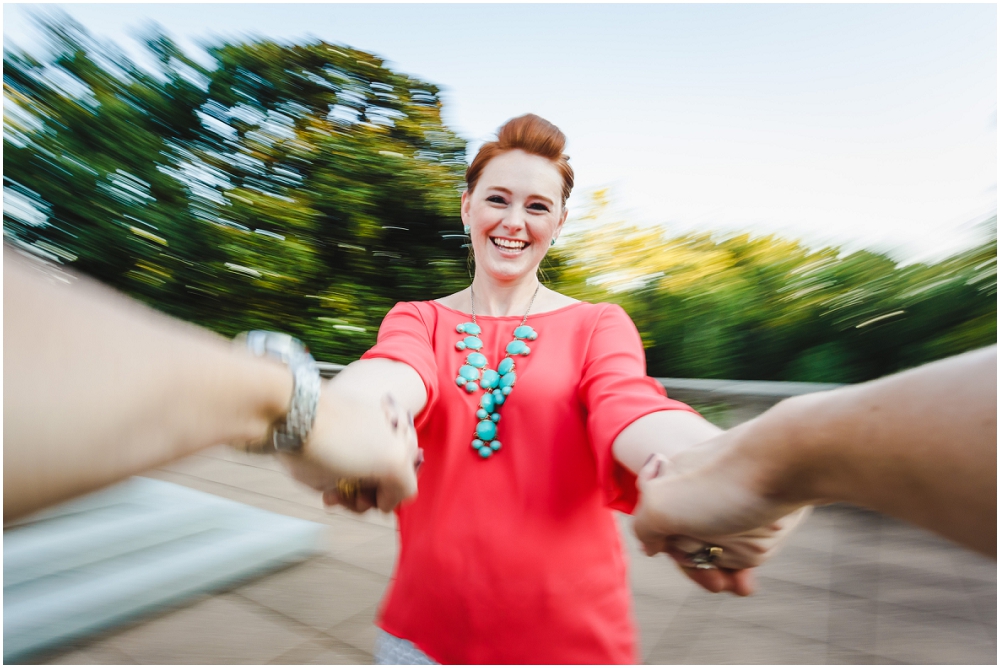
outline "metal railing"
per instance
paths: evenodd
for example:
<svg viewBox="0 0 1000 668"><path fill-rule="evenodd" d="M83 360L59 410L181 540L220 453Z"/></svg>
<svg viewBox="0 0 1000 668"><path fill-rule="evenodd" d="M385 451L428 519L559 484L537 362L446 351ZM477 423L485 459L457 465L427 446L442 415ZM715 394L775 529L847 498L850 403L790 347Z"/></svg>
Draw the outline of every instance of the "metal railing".
<svg viewBox="0 0 1000 668"><path fill-rule="evenodd" d="M682 378L656 378L670 397L692 405L709 419L725 427L730 427L758 415L784 399L795 396L834 389L841 384L774 381L758 381ZM345 365L330 363L318 363L322 375L327 378L335 376Z"/></svg>

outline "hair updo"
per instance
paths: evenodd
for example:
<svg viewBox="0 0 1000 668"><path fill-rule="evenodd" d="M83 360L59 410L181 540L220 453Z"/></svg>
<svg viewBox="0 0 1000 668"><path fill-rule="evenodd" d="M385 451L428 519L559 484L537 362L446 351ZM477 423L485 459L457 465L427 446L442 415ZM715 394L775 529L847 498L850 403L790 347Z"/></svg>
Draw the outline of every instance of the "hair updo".
<svg viewBox="0 0 1000 668"><path fill-rule="evenodd" d="M562 195L563 207L570 194L574 183L574 172L568 161L570 157L563 153L566 141L565 135L552 123L534 114L527 114L509 120L499 129L496 141L487 142L479 150L466 172L466 181L469 193L473 191L482 172L489 161L501 154L513 150L521 150L527 153L545 158L552 162L559 172L563 180Z"/></svg>

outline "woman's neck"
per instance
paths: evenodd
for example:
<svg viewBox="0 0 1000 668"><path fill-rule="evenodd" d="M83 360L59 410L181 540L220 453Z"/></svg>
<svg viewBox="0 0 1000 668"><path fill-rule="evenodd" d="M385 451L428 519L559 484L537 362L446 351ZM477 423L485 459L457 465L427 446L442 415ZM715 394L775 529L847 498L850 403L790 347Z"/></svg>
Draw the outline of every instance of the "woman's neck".
<svg viewBox="0 0 1000 668"><path fill-rule="evenodd" d="M475 311L476 315L501 317L515 315L523 315L528 309L534 295L540 285L536 275L532 274L516 282L508 284L500 284L477 273L473 281L471 288L475 296ZM470 291L470 301L472 296Z"/></svg>

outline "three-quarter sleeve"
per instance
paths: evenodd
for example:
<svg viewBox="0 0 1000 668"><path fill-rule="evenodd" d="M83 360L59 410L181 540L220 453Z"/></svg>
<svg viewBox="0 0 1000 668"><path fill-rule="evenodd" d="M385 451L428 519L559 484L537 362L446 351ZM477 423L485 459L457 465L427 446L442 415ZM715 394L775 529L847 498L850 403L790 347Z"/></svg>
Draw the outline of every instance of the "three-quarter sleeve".
<svg viewBox="0 0 1000 668"><path fill-rule="evenodd" d="M615 460L612 450L613 443L620 433L634 421L650 413L665 410L678 410L695 411L685 404L668 398L662 386L646 374L645 357L640 336L632 321L620 306L608 304L598 319L592 333L585 361L580 389L580 398L587 410L589 436L597 466L598 479L604 493L606 503L612 508L631 513L638 499L635 475Z"/></svg>
<svg viewBox="0 0 1000 668"><path fill-rule="evenodd" d="M438 395L438 372L431 339L430 328L417 304L410 302L399 302L386 315L379 329L376 345L363 354L361 359L383 358L405 363L417 372L424 384L427 396L427 402L421 415L429 415L431 407Z"/></svg>

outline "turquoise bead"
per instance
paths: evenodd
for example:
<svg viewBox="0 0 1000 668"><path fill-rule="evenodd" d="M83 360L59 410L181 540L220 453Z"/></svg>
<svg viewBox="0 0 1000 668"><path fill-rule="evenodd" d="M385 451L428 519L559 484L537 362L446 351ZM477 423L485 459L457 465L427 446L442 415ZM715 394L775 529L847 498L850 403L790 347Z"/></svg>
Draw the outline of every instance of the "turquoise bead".
<svg viewBox="0 0 1000 668"><path fill-rule="evenodd" d="M477 368L481 368L486 366L487 362L486 358L483 354L476 352L468 354L466 361L467 364Z"/></svg>
<svg viewBox="0 0 1000 668"><path fill-rule="evenodd" d="M484 389L492 389L497 387L500 377L499 373L489 369L485 369L482 374L481 384Z"/></svg>
<svg viewBox="0 0 1000 668"><path fill-rule="evenodd" d="M482 341L478 338L474 336L470 336L465 338L462 342L465 348L476 351L480 350L482 347Z"/></svg>
<svg viewBox="0 0 1000 668"><path fill-rule="evenodd" d="M530 338L534 331L532 327L525 325L523 325L516 328L513 334L515 338L522 339L526 339Z"/></svg>
<svg viewBox="0 0 1000 668"><path fill-rule="evenodd" d="M484 420L478 423L476 427L476 433L477 437L485 441L491 441L496 435L496 426L492 421Z"/></svg>
<svg viewBox="0 0 1000 668"><path fill-rule="evenodd" d="M501 446L500 442L496 440L493 440L489 445L489 446L492 450L496 451L500 450Z"/></svg>
<svg viewBox="0 0 1000 668"><path fill-rule="evenodd" d="M480 400L480 407L487 412L492 412L494 408L495 404L495 399L492 393L486 393Z"/></svg>
<svg viewBox="0 0 1000 668"><path fill-rule="evenodd" d="M464 324L460 324L456 326L456 331L459 333L465 333L465 326Z"/></svg>
<svg viewBox="0 0 1000 668"><path fill-rule="evenodd" d="M487 418L490 414L485 410L481 408L477 410L476 415L478 419L483 420Z"/></svg>
<svg viewBox="0 0 1000 668"><path fill-rule="evenodd" d="M470 382L465 385L465 390L470 394L474 392L479 388L476 382Z"/></svg>
<svg viewBox="0 0 1000 668"><path fill-rule="evenodd" d="M506 388L511 387L515 384L516 380L516 373L512 371L500 377L499 384L501 391Z"/></svg>
<svg viewBox="0 0 1000 668"><path fill-rule="evenodd" d="M513 370L514 366L514 360L510 358L506 358L498 365L497 372L502 375L503 375Z"/></svg>
<svg viewBox="0 0 1000 668"><path fill-rule="evenodd" d="M512 389L509 385L508 387L504 387L500 390L504 396L508 396L511 393Z"/></svg>
<svg viewBox="0 0 1000 668"><path fill-rule="evenodd" d="M466 379L470 381L478 380L480 374L479 370L472 366L468 365L462 365L459 370L459 375Z"/></svg>
<svg viewBox="0 0 1000 668"><path fill-rule="evenodd" d="M508 355L527 355L530 351L527 345L521 340L515 340L506 345L506 351Z"/></svg>
<svg viewBox="0 0 1000 668"><path fill-rule="evenodd" d="M462 341L458 341L455 345L457 350L464 350L466 347L465 343Z"/></svg>
<svg viewBox="0 0 1000 668"><path fill-rule="evenodd" d="M458 376L456 379L456 383L459 387L460 386L464 385L467 381L468 380L462 377L463 376Z"/></svg>
<svg viewBox="0 0 1000 668"><path fill-rule="evenodd" d="M478 336L481 332L481 327L474 323L469 322L464 324L464 332L470 335L474 336Z"/></svg>
<svg viewBox="0 0 1000 668"><path fill-rule="evenodd" d="M487 458L491 456L493 452L490 447L484 446L478 450L479 454L483 459Z"/></svg>
<svg viewBox="0 0 1000 668"><path fill-rule="evenodd" d="M501 390L494 390L492 395L495 405L498 406L502 405L505 401L506 395L503 394Z"/></svg>
<svg viewBox="0 0 1000 668"><path fill-rule="evenodd" d="M499 413L493 413L489 416L491 421L495 423L499 422L500 418L501 417Z"/></svg>
<svg viewBox="0 0 1000 668"><path fill-rule="evenodd" d="M483 441L478 439L474 439L471 443L472 448L477 450L484 446L485 445Z"/></svg>

